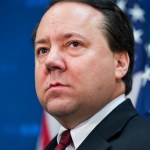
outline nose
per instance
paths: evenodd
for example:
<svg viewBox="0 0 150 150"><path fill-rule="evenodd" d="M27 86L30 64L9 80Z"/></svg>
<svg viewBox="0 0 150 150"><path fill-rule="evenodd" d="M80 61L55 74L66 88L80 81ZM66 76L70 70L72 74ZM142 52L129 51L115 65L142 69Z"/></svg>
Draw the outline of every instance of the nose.
<svg viewBox="0 0 150 150"><path fill-rule="evenodd" d="M64 63L63 55L60 51L55 48L52 49L52 47L46 59L45 64L46 69L50 72L58 70L58 71L63 72L66 68L65 61Z"/></svg>

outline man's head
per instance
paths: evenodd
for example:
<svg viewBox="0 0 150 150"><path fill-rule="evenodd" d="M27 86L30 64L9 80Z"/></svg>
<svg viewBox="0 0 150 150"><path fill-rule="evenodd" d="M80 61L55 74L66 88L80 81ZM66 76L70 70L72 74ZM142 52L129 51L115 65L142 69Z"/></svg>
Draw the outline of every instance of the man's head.
<svg viewBox="0 0 150 150"><path fill-rule="evenodd" d="M52 6L48 10L43 17L37 29L35 37L35 64L36 90L40 101L44 108L57 119L60 123L69 128L73 127L91 116L113 99L123 93L128 93L131 88L131 77L133 65L133 57L134 42L132 29L128 20L126 17L118 7L110 1L106 0L58 0L52 2Z"/></svg>

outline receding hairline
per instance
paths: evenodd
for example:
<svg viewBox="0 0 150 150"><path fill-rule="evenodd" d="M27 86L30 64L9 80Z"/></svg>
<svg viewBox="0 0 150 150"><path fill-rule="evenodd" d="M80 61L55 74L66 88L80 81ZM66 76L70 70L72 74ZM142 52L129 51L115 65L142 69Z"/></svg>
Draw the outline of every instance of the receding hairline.
<svg viewBox="0 0 150 150"><path fill-rule="evenodd" d="M44 14L41 20L37 26L35 30L35 36L33 37L34 45L35 43L37 32L39 28L41 22L45 14L56 5L58 5L62 3L73 3L80 4L86 6L90 7L88 8L94 8L92 9L96 10L99 15L99 19L97 21L97 25L94 27L96 27L103 33L106 38L107 41L106 31L107 33L105 26L106 28L107 21L108 21L106 17L103 12L104 11L102 11L97 8L96 8L93 6L87 3L81 1L71 0L73 1L65 0L61 0L63 1L58 1L52 5L49 6L47 10ZM102 18L101 22L100 19L100 18Z"/></svg>

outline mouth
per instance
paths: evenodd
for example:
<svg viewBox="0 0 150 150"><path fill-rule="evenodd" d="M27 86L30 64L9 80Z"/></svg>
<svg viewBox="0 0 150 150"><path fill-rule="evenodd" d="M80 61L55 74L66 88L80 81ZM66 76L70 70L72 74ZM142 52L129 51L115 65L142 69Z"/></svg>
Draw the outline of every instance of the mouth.
<svg viewBox="0 0 150 150"><path fill-rule="evenodd" d="M65 85L64 85L60 83L51 83L48 89L59 89L64 88L69 86Z"/></svg>

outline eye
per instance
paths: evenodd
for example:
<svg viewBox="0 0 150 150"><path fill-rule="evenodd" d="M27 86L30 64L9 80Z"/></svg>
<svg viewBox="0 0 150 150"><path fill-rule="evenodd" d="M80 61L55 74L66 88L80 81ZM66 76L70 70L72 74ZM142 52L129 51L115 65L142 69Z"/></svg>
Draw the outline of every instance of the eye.
<svg viewBox="0 0 150 150"><path fill-rule="evenodd" d="M76 47L80 46L80 43L76 41L74 43L73 41L70 45L74 46L72 47Z"/></svg>
<svg viewBox="0 0 150 150"><path fill-rule="evenodd" d="M82 44L80 42L76 41L71 41L70 43L69 41L69 46L73 48L76 48L81 46Z"/></svg>
<svg viewBox="0 0 150 150"><path fill-rule="evenodd" d="M37 54L39 55L43 55L49 51L48 49L44 48L40 48L39 50L38 48Z"/></svg>

